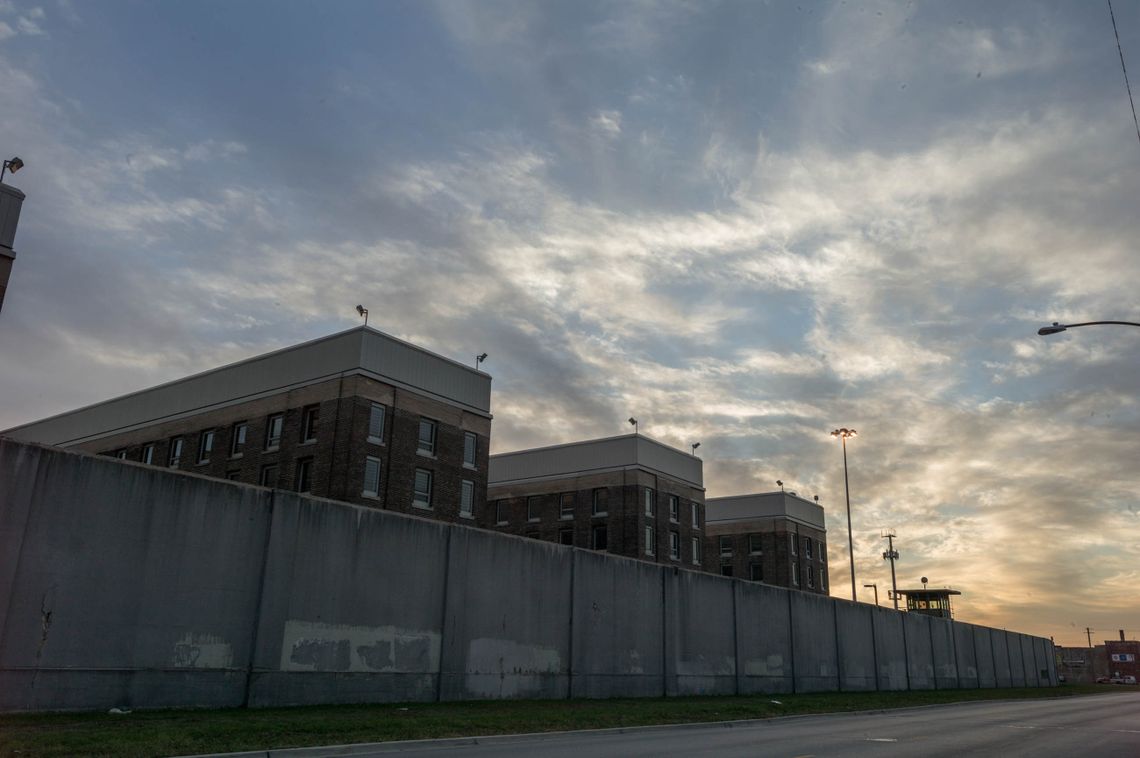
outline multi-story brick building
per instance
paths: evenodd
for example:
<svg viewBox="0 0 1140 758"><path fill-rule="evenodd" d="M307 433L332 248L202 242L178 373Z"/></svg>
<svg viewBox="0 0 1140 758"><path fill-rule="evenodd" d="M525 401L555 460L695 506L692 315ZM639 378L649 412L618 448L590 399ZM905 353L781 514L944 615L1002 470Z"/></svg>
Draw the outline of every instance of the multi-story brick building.
<svg viewBox="0 0 1140 758"><path fill-rule="evenodd" d="M228 479L310 493L319 496L450 521L474 520L486 494L490 426L490 375L367 327L360 327L1 432L1 436L83 450Z"/></svg>
<svg viewBox="0 0 1140 758"><path fill-rule="evenodd" d="M829 588L825 521L823 507L789 492L773 492L707 499L705 549L710 564L724 575L827 595Z"/></svg>
<svg viewBox="0 0 1140 758"><path fill-rule="evenodd" d="M489 462L488 504L479 524L485 528L667 564L704 569L703 537L705 520L702 459L667 446L642 435L635 434L493 455Z"/></svg>

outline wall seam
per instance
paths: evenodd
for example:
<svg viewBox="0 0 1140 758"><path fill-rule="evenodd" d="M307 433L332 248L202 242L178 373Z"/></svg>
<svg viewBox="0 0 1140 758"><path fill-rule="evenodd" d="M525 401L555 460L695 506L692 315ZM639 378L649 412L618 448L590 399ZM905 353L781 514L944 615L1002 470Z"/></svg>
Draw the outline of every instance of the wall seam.
<svg viewBox="0 0 1140 758"><path fill-rule="evenodd" d="M259 641L262 613L262 608L264 601L267 571L275 512L277 489L270 489L267 520L256 600L244 687L242 707L249 708L253 676Z"/></svg>

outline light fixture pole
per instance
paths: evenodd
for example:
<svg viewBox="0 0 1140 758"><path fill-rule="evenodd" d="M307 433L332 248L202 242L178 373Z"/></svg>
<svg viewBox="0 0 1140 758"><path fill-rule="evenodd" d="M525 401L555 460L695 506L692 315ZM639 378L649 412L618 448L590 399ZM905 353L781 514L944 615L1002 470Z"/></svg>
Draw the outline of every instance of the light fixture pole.
<svg viewBox="0 0 1140 758"><path fill-rule="evenodd" d="M875 605L878 607L879 605L879 601L877 591L877 583L871 583L862 585L866 588L873 588L874 592Z"/></svg>
<svg viewBox="0 0 1140 758"><path fill-rule="evenodd" d="M7 159L3 160L2 167L0 167L0 183L2 183L5 172L10 171L14 174L24 166L24 162L17 156L15 156L11 159Z"/></svg>
<svg viewBox="0 0 1140 758"><path fill-rule="evenodd" d="M356 305L356 310L360 316L364 318L364 325L367 326L368 324L368 309L364 308L361 304Z"/></svg>
<svg viewBox="0 0 1140 758"><path fill-rule="evenodd" d="M691 444L691 448L692 454L695 458L697 448L701 447L701 442L696 442Z"/></svg>
<svg viewBox="0 0 1140 758"><path fill-rule="evenodd" d="M634 428L634 434L637 435L638 433L638 422L636 418L630 417L628 421Z"/></svg>
<svg viewBox="0 0 1140 758"><path fill-rule="evenodd" d="M478 369L481 363L485 361L488 357L488 353L484 352L476 356L476 360L475 365L476 369Z"/></svg>
<svg viewBox="0 0 1140 758"><path fill-rule="evenodd" d="M856 429L839 428L833 431L830 435L840 438L842 442L843 453L847 518L849 538L849 553L852 594L852 600L857 603L857 596L854 561L852 527L850 503L847 459L846 452L846 438L857 436Z"/></svg>
<svg viewBox="0 0 1140 758"><path fill-rule="evenodd" d="M1055 322L1050 326L1043 327L1038 330L1038 335L1045 336L1063 332L1070 328L1087 326L1092 325L1120 325L1140 327L1140 323L1123 321L1095 321L1091 322L1087 322L1068 324L1061 324Z"/></svg>

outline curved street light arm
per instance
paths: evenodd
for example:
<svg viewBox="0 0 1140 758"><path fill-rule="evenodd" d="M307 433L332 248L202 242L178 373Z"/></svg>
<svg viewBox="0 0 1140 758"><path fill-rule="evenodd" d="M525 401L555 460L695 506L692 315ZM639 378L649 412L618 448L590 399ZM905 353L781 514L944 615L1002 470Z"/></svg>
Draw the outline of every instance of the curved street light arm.
<svg viewBox="0 0 1140 758"><path fill-rule="evenodd" d="M1070 328L1087 326L1092 325L1120 325L1140 327L1140 323L1123 321L1107 320L1103 321L1097 321L1067 324L1061 324L1054 322L1052 326L1043 327L1038 330L1038 334L1044 336L1061 332Z"/></svg>

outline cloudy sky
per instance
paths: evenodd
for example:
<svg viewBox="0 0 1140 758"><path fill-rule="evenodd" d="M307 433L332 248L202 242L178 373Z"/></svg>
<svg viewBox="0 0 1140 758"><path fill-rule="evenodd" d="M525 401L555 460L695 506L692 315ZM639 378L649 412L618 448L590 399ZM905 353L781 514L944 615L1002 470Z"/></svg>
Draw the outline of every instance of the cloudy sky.
<svg viewBox="0 0 1140 758"><path fill-rule="evenodd" d="M681 448L700 440L709 497L772 490L778 478L803 495L819 494L828 516L833 595L849 595L841 448L827 433L841 425L860 431L849 447L858 584L890 585L880 529L897 531L900 583L957 587L959 619L1052 636L1062 645L1140 633L1140 329L1094 326L1043 339L1035 330L1049 321L1140 320L1140 150L1107 7L1102 3L644 2L68 2L0 0L0 152L22 156L27 167L11 180L28 194L16 242L18 257L0 321L0 429L356 325L356 303L371 309L371 325L464 362L483 350L494 381L494 451L626 433L633 414L644 433ZM1125 58L1140 79L1140 3L1118 0L1115 10Z"/></svg>

